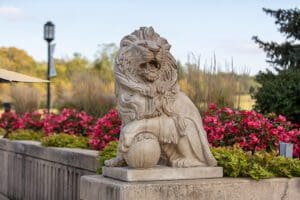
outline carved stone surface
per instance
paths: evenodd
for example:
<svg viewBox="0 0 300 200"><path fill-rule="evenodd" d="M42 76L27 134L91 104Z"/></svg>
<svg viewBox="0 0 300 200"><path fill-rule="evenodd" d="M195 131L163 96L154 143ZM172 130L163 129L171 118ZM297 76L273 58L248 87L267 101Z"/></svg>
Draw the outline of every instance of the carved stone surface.
<svg viewBox="0 0 300 200"><path fill-rule="evenodd" d="M98 157L98 151L78 149L58 148L43 148L39 142L31 141L11 141L7 139L0 139L0 200L62 200L79 200L80 186L80 177L83 175L89 175L96 174L96 170L99 166Z"/></svg>
<svg viewBox="0 0 300 200"><path fill-rule="evenodd" d="M154 166L158 163L161 154L160 145L156 137L151 134L140 134L135 137L127 153L123 155L126 162L130 166L136 168L146 168L150 166ZM148 154L151 153L151 155Z"/></svg>
<svg viewBox="0 0 300 200"><path fill-rule="evenodd" d="M81 176L80 199L83 200L296 200L300 199L300 192L299 188L300 184L300 178L275 178L262 180L258 181L245 178L226 178L204 179L184 180L162 181L128 182L121 181L100 176Z"/></svg>
<svg viewBox="0 0 300 200"><path fill-rule="evenodd" d="M104 167L102 171L102 175L105 176L129 182L136 181L152 181L173 180L191 179L214 178L218 178L223 177L223 167L201 167L179 168L174 168L163 166L158 166L148 169L137 169L125 167Z"/></svg>
<svg viewBox="0 0 300 200"><path fill-rule="evenodd" d="M157 164L159 155L164 155L169 166L176 167L216 166L217 162L210 151L206 133L203 127L201 117L196 107L186 95L180 91L177 79L177 67L176 62L170 51L170 45L167 40L159 36L152 27L142 27L131 34L124 37L121 42L120 49L116 58L114 67L116 94L119 107L119 114L122 120L122 124L118 154L116 158L105 161L105 166L124 166L128 165L135 168L149 168L153 167Z"/></svg>

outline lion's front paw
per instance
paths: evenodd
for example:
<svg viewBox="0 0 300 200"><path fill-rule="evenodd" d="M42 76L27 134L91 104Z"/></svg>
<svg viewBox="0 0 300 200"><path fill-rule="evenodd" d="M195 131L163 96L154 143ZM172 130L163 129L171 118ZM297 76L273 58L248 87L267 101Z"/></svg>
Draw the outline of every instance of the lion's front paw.
<svg viewBox="0 0 300 200"><path fill-rule="evenodd" d="M119 157L116 157L109 160L106 160L104 163L105 166L108 167L117 167L126 166L126 163L124 159Z"/></svg>
<svg viewBox="0 0 300 200"><path fill-rule="evenodd" d="M176 159L171 161L171 166L174 167L182 168L191 167L202 166L206 166L205 164L195 159L181 158Z"/></svg>

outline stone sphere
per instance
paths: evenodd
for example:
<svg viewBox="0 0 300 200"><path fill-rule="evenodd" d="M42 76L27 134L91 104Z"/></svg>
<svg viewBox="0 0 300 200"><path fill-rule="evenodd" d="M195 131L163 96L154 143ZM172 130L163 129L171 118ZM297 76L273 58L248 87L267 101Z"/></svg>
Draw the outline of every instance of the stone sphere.
<svg viewBox="0 0 300 200"><path fill-rule="evenodd" d="M133 139L133 140L129 148L128 152L124 154L125 161L126 161L129 167L138 168L150 168L155 166L158 162L160 158L161 152L160 145L157 138L153 135L148 133L143 133L138 135Z"/></svg>

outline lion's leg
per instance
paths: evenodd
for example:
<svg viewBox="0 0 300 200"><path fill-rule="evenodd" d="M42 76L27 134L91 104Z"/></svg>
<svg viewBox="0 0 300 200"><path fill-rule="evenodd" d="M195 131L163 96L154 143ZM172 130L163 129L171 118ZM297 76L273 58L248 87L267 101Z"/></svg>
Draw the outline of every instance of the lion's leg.
<svg viewBox="0 0 300 200"><path fill-rule="evenodd" d="M191 145L188 136L185 134L189 133L189 134L196 130L195 129L194 124L189 121L185 121L186 127L184 132L178 134L178 141L174 140L173 142L165 144L164 141L159 141L163 143L162 146L161 144L163 150L167 156L169 165L173 167L184 167L203 166L204 164L195 155ZM166 133L162 133L162 135L167 136L171 135L172 136L174 134ZM174 131L173 129L169 127L169 129L164 129L164 131ZM169 123L165 123L166 126ZM168 141L173 141L171 140L165 140Z"/></svg>
<svg viewBox="0 0 300 200"><path fill-rule="evenodd" d="M124 159L122 155L119 152L117 156L117 157L110 159L105 161L104 163L106 167L116 167L127 166L127 164Z"/></svg>
<svg viewBox="0 0 300 200"><path fill-rule="evenodd" d="M162 144L161 147L162 150L165 154L167 158L167 164L172 166L172 162L175 160L179 159L180 158L180 154L178 154L176 147L174 144Z"/></svg>
<svg viewBox="0 0 300 200"><path fill-rule="evenodd" d="M205 164L201 162L195 157L188 140L186 136L182 136L179 140L178 144L163 144L161 147L163 151L166 155L168 160L168 165L172 166L173 167L189 167L200 166L204 166Z"/></svg>
<svg viewBox="0 0 300 200"><path fill-rule="evenodd" d="M122 156L119 155L116 157L105 161L104 163L106 167L118 167L127 166L127 163L126 162Z"/></svg>
<svg viewBox="0 0 300 200"><path fill-rule="evenodd" d="M194 152L192 148L192 146L189 140L188 135L192 133L194 134L198 134L193 123L191 121L187 120L185 121L186 125L186 126L184 134L180 136L177 145L177 150L178 152L181 156L182 157L178 159L174 161L173 160L172 166L177 167L188 167L201 166L205 166L206 164L202 162L201 161Z"/></svg>
<svg viewBox="0 0 300 200"><path fill-rule="evenodd" d="M197 159L192 149L188 139L187 136L181 136L179 140L177 145L177 149L181 156L181 157L172 161L172 166L175 167L191 167L200 166L204 166L206 165Z"/></svg>
<svg viewBox="0 0 300 200"><path fill-rule="evenodd" d="M152 118L150 119L145 119L133 121L129 123L125 126L122 128L123 142L122 142L120 150L124 152L127 152L134 138L139 134L147 132L157 136L158 130L158 120L160 120L156 118Z"/></svg>

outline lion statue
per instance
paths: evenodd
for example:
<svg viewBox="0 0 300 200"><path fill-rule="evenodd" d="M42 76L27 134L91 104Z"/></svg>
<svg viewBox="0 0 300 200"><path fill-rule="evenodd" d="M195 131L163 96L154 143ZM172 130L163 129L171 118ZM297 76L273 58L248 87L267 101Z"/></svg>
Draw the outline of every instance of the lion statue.
<svg viewBox="0 0 300 200"><path fill-rule="evenodd" d="M164 156L169 166L176 167L216 166L217 162L210 151L206 133L203 127L201 117L196 107L186 95L180 91L177 79L177 67L176 62L170 51L171 46L168 41L155 32L152 27L141 27L141 28L126 36L121 40L120 49L116 57L114 66L115 84L115 91L118 103L118 110L122 123L118 153L117 157L110 160L105 161L105 166L109 167L122 166L140 167L144 168L156 166L158 157ZM145 141L137 145L140 141Z"/></svg>

